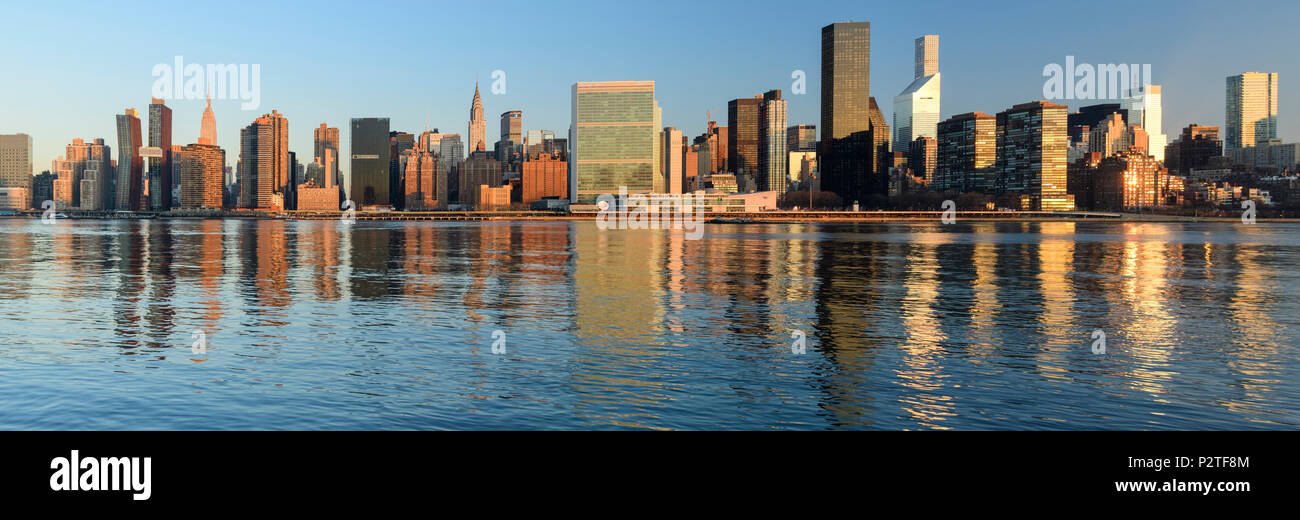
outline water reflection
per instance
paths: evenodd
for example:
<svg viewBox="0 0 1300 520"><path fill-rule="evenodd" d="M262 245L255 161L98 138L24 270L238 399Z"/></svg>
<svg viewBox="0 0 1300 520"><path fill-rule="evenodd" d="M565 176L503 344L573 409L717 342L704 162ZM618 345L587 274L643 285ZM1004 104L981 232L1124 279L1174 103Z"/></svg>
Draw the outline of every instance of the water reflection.
<svg viewBox="0 0 1300 520"><path fill-rule="evenodd" d="M689 240L680 231L600 231L590 222L403 223L253 220L135 221L67 221L51 226L25 220L0 220L0 349L2 428L879 428L900 429L1041 428L1291 428L1300 423L1296 371L1299 241L1289 225L1070 223L763 224L710 226L704 240ZM1096 357L1089 349L1092 329L1106 331L1109 354ZM807 355L790 352L791 331L807 334ZM210 351L191 353L191 333L206 333ZM492 354L493 331L505 332L509 350Z"/></svg>

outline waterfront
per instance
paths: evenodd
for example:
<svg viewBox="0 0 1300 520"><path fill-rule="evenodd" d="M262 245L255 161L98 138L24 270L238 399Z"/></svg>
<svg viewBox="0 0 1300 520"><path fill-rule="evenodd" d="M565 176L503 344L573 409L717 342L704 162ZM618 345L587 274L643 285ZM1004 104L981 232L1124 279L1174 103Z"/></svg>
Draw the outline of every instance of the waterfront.
<svg viewBox="0 0 1300 520"><path fill-rule="evenodd" d="M599 231L594 222L365 222L254 220L60 221L6 219L0 227L0 429L440 429L513 428L752 429L1293 429L1300 423L1300 274L1300 226L1293 224L1070 222L778 224L710 224L699 241L679 231ZM791 353L792 330L806 336L807 354ZM1096 328L1107 333L1107 353L1090 350ZM492 354L495 330L506 337L506 354ZM206 351L191 347L202 330Z"/></svg>

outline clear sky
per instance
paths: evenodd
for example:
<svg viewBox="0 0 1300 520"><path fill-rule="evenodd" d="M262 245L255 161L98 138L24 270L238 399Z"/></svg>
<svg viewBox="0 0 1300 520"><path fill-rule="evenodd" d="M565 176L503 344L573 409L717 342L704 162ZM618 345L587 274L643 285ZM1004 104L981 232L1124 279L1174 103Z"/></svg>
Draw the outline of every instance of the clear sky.
<svg viewBox="0 0 1300 520"><path fill-rule="evenodd" d="M341 157L350 156L348 122L351 117L390 117L393 129L417 133L428 124L445 132L465 133L475 79L481 81L489 145L497 139L500 112L522 109L525 129L549 129L563 136L569 127L570 87L575 81L654 80L665 123L693 137L705 129L707 110L725 125L727 101L779 87L788 98L789 123L819 124L820 27L835 21L872 21L871 91L892 122L892 99L912 80L912 39L923 34L939 34L943 117L973 111L995 113L1013 104L1043 98L1043 67L1074 55L1078 63L1151 63L1155 83L1164 85L1164 128L1171 141L1186 123L1223 124L1225 76L1246 71L1280 72L1280 137L1291 143L1300 137L1300 60L1296 55L1300 1L1139 1L1043 2L900 1L590 2L544 1L363 3L359 2L259 2L9 2L0 17L0 133L28 133L34 138L34 171L42 172L73 138L104 137L116 154L115 114L130 106L147 113L155 65L183 56L186 63L261 64L260 108L243 112L237 100L213 101L219 141L232 167L238 155L238 130L257 116L276 108L290 120L290 146L305 163L312 159L312 128L323 122L341 128ZM197 141L203 100L172 100L175 145ZM791 95L791 72L807 72L807 94ZM494 96L490 89L494 69L506 72L506 93ZM1065 101L1073 109L1096 101Z"/></svg>

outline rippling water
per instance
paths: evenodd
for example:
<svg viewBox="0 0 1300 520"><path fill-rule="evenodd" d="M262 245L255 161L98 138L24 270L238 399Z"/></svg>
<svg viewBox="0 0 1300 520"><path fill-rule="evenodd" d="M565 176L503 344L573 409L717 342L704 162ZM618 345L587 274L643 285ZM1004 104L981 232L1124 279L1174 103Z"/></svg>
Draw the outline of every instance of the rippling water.
<svg viewBox="0 0 1300 520"><path fill-rule="evenodd" d="M243 220L59 221L4 219L0 229L0 429L325 429L614 428L649 429L1293 429L1300 423L1300 226L1281 224L1170 223L764 224L709 225L700 241L674 231L599 231L593 222L412 223ZM1092 353L1096 328L1106 333L1106 354ZM503 332L506 353L493 355L492 344ZM791 352L798 334L805 336L806 354ZM200 330L207 349L195 348Z"/></svg>

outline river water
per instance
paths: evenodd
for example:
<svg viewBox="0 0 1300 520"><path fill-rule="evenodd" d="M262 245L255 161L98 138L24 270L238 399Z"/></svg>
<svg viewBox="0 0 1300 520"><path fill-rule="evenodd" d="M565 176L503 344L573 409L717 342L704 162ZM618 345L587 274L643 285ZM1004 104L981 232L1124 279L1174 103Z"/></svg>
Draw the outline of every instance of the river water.
<svg viewBox="0 0 1300 520"><path fill-rule="evenodd" d="M699 241L675 230L599 230L593 222L364 222L243 220L56 221L0 218L0 429L1295 429L1300 418L1300 224L1065 222L1019 223L709 224Z"/></svg>

